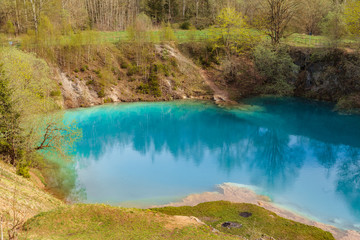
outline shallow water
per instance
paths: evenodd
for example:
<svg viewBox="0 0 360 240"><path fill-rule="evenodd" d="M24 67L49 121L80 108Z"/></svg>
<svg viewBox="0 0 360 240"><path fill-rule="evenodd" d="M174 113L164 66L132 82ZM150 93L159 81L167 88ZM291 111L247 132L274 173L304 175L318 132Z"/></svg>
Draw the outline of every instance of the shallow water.
<svg viewBox="0 0 360 240"><path fill-rule="evenodd" d="M111 105L67 112L66 116L67 120L76 120L79 127L83 129L83 139L77 146L76 152L78 184L84 188L89 203L106 203L125 206L147 206L179 200L189 194L214 190L215 185L227 182L256 186L260 189L258 193L267 195L276 203L310 216L316 220L344 228L360 230L360 115L341 115L332 111L332 105L291 98L277 98L267 97L247 100L248 107L220 108L210 103L185 101L160 103L139 103Z"/></svg>

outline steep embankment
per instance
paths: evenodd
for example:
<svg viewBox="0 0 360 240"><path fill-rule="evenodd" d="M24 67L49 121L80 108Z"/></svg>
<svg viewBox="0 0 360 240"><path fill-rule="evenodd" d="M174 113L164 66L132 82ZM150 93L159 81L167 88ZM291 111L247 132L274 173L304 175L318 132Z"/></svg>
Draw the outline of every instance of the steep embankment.
<svg viewBox="0 0 360 240"><path fill-rule="evenodd" d="M38 176L36 170L30 171L31 179L26 179L20 176L16 175L16 169L0 161L0 218L3 218L4 222L3 227L6 230L13 227L21 227L21 224L28 219L41 212L50 210L64 205L64 203L43 190L46 188L39 173Z"/></svg>
<svg viewBox="0 0 360 240"><path fill-rule="evenodd" d="M290 52L295 64L299 66L300 70L298 76L294 83L295 87L295 95L315 99L338 103L338 107L345 109L360 108L360 56L355 52L351 52L343 50L325 49L313 49L291 48Z"/></svg>
<svg viewBox="0 0 360 240"><path fill-rule="evenodd" d="M274 64L266 66L268 74L274 74L271 76L266 76L262 75L256 64L255 57L250 54L241 56L232 56L231 59L219 61L213 51L209 50L206 44L202 43L185 43L178 46L183 54L198 64L202 66L207 78L211 80L210 84L215 85L215 89L225 92L230 99L235 100L262 94L264 86L276 75L275 81L281 74L285 78L290 87L294 91L289 95L337 103L337 108L345 110L360 109L360 55L355 51L348 51L343 49L309 48L302 48L287 46L287 51L293 64L297 66L297 70L291 74L285 74L286 70L276 68L285 68L276 61L270 57L262 56L265 63L268 60Z"/></svg>
<svg viewBox="0 0 360 240"><path fill-rule="evenodd" d="M158 101L166 101L178 99L213 99L213 90L206 84L199 68L189 59L185 57L173 46L167 45L150 45L148 50L153 52L150 62L142 63L134 57L134 53L128 52L128 48L115 47L114 45L110 45L101 49L101 54L95 54L90 60L84 60L81 67L68 67L54 66L54 75L61 88L62 94L64 100L63 105L67 108L87 107L112 102ZM103 58L101 55L107 55Z"/></svg>

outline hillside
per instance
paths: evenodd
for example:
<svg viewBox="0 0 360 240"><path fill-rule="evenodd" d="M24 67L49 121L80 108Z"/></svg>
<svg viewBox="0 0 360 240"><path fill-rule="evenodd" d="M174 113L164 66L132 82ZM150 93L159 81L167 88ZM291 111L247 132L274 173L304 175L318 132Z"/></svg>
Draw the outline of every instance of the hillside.
<svg viewBox="0 0 360 240"><path fill-rule="evenodd" d="M66 205L64 203L50 194L44 191L45 187L40 174L37 170L30 171L31 177L30 179L26 179L16 174L16 169L0 161L0 218L3 219L3 226L4 230L13 229L15 234L26 220L43 211L46 211Z"/></svg>

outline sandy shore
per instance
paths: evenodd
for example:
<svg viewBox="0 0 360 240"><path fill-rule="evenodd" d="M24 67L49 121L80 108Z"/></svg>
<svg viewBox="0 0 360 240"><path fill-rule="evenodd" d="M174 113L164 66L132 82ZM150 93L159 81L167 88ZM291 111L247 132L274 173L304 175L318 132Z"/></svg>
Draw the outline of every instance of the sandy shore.
<svg viewBox="0 0 360 240"><path fill-rule="evenodd" d="M317 222L298 215L288 210L279 207L272 203L268 198L264 196L258 195L253 191L248 188L239 186L229 183L225 183L218 186L218 191L214 192L207 192L199 194L194 194L187 197L180 202L168 204L163 206L172 206L176 207L183 206L195 206L200 203L214 201L218 201L222 200L237 203L248 203L255 204L273 212L282 217L309 225L318 227L324 230L332 233L334 237L338 240L360 240L360 232L354 231L347 231L339 229L333 226Z"/></svg>

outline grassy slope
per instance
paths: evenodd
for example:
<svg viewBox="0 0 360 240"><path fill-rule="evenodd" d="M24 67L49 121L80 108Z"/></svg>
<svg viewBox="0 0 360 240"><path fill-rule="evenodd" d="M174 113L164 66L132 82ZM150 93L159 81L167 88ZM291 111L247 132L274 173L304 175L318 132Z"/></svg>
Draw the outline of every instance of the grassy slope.
<svg viewBox="0 0 360 240"><path fill-rule="evenodd" d="M212 202L200 204L195 207L178 207L180 208L169 207L152 210L171 215L177 215L194 216L205 222L207 224L225 233L239 235L247 238L248 239L259 239L264 234L272 237L276 239L307 240L330 239L334 239L331 234L315 227L309 226L282 218L271 212L255 205L249 204L238 204L223 201L219 202ZM221 224L227 221L237 222L243 225L243 227L238 229L230 229L222 227ZM247 218L242 217L238 214L241 212L249 212L253 214L251 217Z"/></svg>
<svg viewBox="0 0 360 240"><path fill-rule="evenodd" d="M82 204L58 209L50 212L41 214L28 221L21 236L30 239L77 239L75 240L87 239L181 239L239 239L222 233L217 234L213 233L209 227L194 223L190 223L179 221L175 218L148 210L127 209L102 205L86 205Z"/></svg>
<svg viewBox="0 0 360 240"><path fill-rule="evenodd" d="M148 210L130 209L100 205L89 205L83 204L64 207L46 213L42 213L27 222L21 235L27 239L142 239L240 239L260 239L271 239L270 237L277 239L305 240L316 239L333 240L333 235L317 228L298 223L279 217L275 214L260 207L249 204L234 204L227 202L211 202L201 204L195 207L165 208ZM208 226L202 225L190 218L173 217L170 215L183 216L196 216L209 225L219 230L219 233L214 233ZM228 229L220 226L224 221L232 221L241 223L243 227L239 229ZM240 217L239 212L251 212L253 216L246 218Z"/></svg>
<svg viewBox="0 0 360 240"><path fill-rule="evenodd" d="M0 215L5 217L8 221L13 218L14 212L20 220L24 220L33 216L42 211L47 211L63 205L63 202L62 202L51 195L45 192L37 186L42 184L39 178L32 173L32 179L28 180L15 174L16 169L0 161Z"/></svg>

